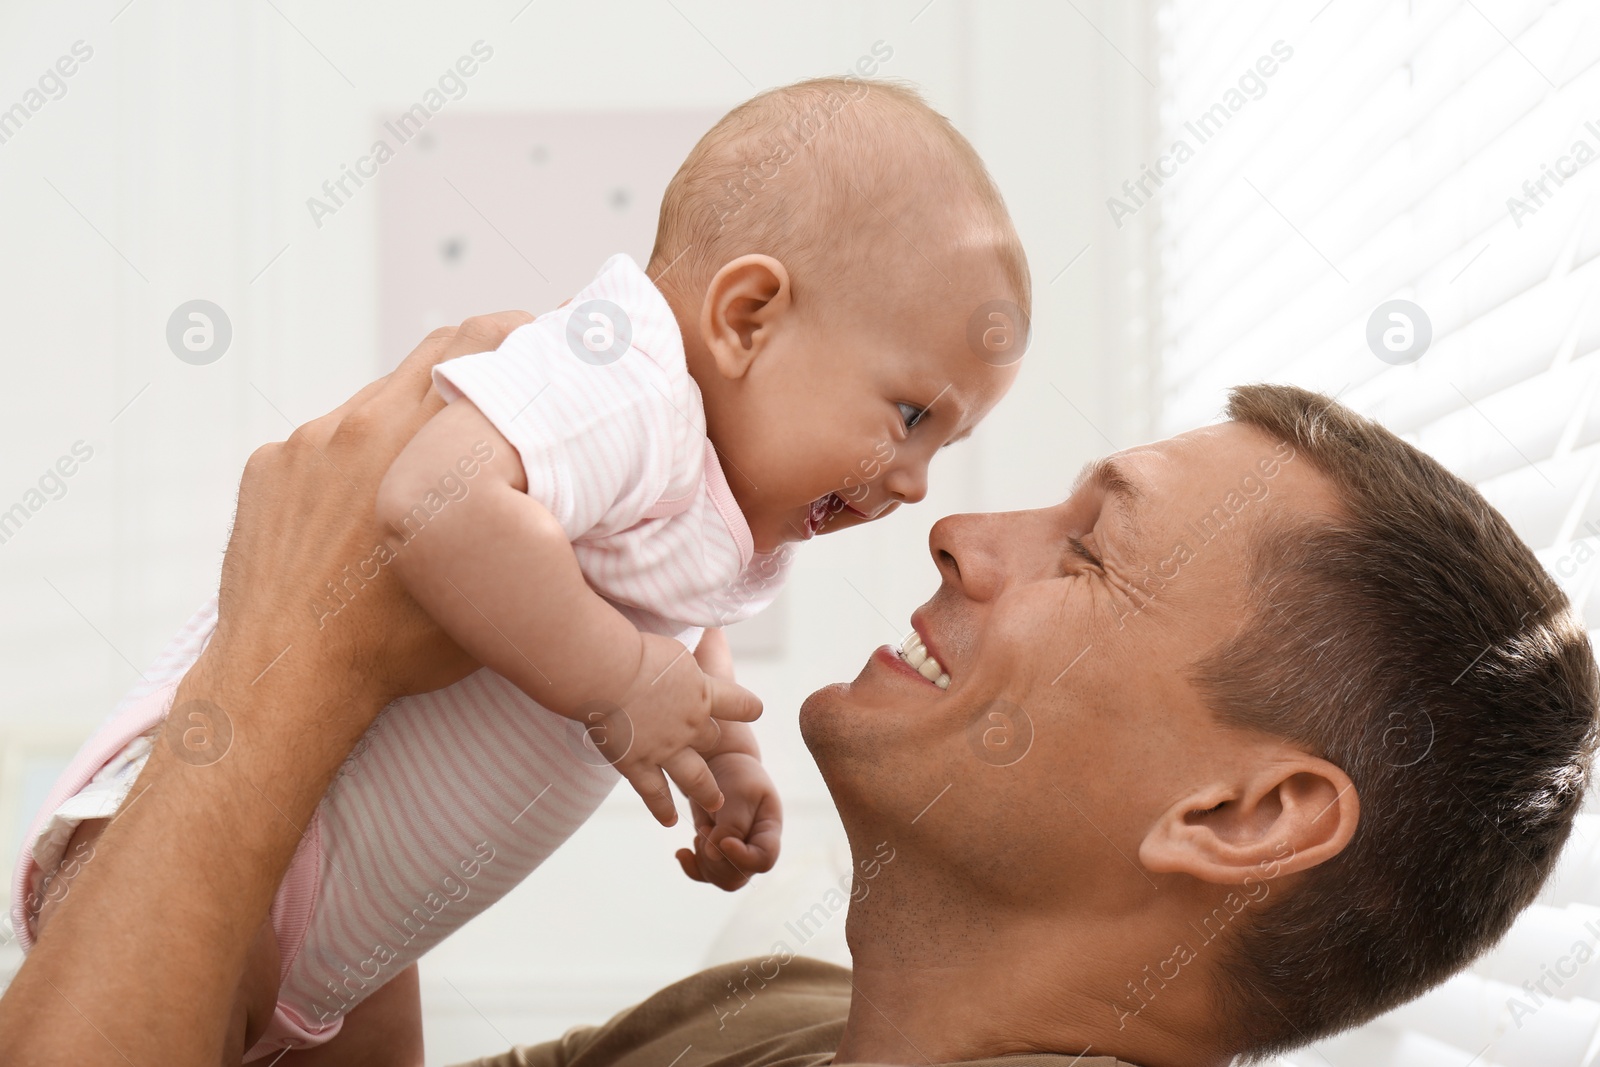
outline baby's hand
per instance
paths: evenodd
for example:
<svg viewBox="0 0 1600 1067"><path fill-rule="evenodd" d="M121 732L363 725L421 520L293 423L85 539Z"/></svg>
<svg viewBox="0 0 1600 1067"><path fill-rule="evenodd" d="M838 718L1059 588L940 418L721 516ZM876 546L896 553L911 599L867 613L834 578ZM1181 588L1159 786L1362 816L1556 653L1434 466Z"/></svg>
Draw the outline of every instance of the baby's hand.
<svg viewBox="0 0 1600 1067"><path fill-rule="evenodd" d="M697 805L692 806L696 832L694 849L681 849L675 854L688 877L732 891L742 887L755 874L770 871L779 855L783 811L774 785L758 758L740 751L713 755L709 763L726 800L713 815Z"/></svg>
<svg viewBox="0 0 1600 1067"><path fill-rule="evenodd" d="M641 632L644 652L640 666L619 708L604 716L608 720L602 733L607 740L596 745L640 795L652 813L665 827L676 824L677 812L667 780L669 776L692 802L709 811L717 811L724 803L717 779L698 749L711 751L721 733L715 719L745 722L756 720L762 709L759 698L732 681L705 674L685 646L673 639Z"/></svg>

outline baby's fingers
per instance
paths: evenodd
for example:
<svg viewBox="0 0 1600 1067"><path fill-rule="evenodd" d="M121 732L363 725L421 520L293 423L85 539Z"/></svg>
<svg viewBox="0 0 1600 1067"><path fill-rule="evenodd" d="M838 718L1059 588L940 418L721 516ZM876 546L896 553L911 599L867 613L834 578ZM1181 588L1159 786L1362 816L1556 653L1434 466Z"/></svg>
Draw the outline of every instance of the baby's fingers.
<svg viewBox="0 0 1600 1067"><path fill-rule="evenodd" d="M764 872L771 869L778 859L781 846L782 806L776 795L770 794L763 798L744 842L750 855L751 871Z"/></svg>
<svg viewBox="0 0 1600 1067"><path fill-rule="evenodd" d="M750 722L756 720L762 712L762 703L755 694L734 682L707 674L712 717L726 721Z"/></svg>
<svg viewBox="0 0 1600 1067"><path fill-rule="evenodd" d="M678 817L675 803L662 768L650 766L636 769L626 772L627 779L657 820L664 826L674 826Z"/></svg>
<svg viewBox="0 0 1600 1067"><path fill-rule="evenodd" d="M679 849L676 853L676 857L686 876L695 881L703 883L709 881L701 871L698 858L693 850L687 849Z"/></svg>
<svg viewBox="0 0 1600 1067"><path fill-rule="evenodd" d="M709 812L715 812L723 805L723 795L704 757L692 749L683 749L663 762L662 769L692 802Z"/></svg>
<svg viewBox="0 0 1600 1067"><path fill-rule="evenodd" d="M747 841L736 836L717 837L709 847L745 878L771 870L777 860L778 848L777 834L772 834L769 839L751 839Z"/></svg>
<svg viewBox="0 0 1600 1067"><path fill-rule="evenodd" d="M701 880L730 892L739 889L748 882L750 873L740 860L740 853L726 847L731 844L742 848L742 843L737 837L727 837L714 840L708 835L702 835L697 838L696 846L697 850L696 863Z"/></svg>
<svg viewBox="0 0 1600 1067"><path fill-rule="evenodd" d="M724 859L746 877L770 871L778 859L781 841L782 813L781 802L774 793L766 793L761 798L753 815L747 815L745 820L727 821L707 838L708 850Z"/></svg>
<svg viewBox="0 0 1600 1067"><path fill-rule="evenodd" d="M694 739L690 743L690 747L703 754L712 753L720 743L722 736L722 730L716 718L708 716L701 724Z"/></svg>

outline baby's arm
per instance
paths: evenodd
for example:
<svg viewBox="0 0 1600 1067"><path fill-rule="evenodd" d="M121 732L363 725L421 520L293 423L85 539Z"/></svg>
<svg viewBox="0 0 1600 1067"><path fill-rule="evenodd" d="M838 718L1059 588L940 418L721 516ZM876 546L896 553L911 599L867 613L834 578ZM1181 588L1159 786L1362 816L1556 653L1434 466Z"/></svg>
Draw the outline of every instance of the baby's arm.
<svg viewBox="0 0 1600 1067"><path fill-rule="evenodd" d="M693 848L679 850L677 857L686 874L694 880L707 882L729 891L742 887L752 875L770 870L778 858L782 824L782 806L775 787L761 762L753 729L745 722L722 722L718 743L703 753L724 795L726 803L713 814L692 805L696 835ZM734 681L732 656L721 628L707 629L694 655L707 675Z"/></svg>
<svg viewBox="0 0 1600 1067"><path fill-rule="evenodd" d="M385 476L378 494L377 512L400 536L392 565L411 594L465 650L555 713L602 727L600 747L665 826L677 820L664 772L698 805L714 812L722 803L722 794L704 758L692 746L710 747L718 728L711 718L748 721L760 715L759 700L732 682L707 676L680 642L641 632L587 585L564 531L547 508L526 493L526 476L517 451L470 400L459 399L434 416L409 443ZM467 489L451 499L441 492L441 480L452 478ZM430 513L429 497L444 504Z"/></svg>

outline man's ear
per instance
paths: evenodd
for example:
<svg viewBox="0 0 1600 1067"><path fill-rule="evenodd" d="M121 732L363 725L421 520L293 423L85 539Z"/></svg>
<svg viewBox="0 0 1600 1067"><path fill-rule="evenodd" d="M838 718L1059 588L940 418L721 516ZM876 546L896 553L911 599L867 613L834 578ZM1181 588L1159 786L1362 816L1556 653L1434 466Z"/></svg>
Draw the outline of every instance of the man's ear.
<svg viewBox="0 0 1600 1067"><path fill-rule="evenodd" d="M1219 884L1243 884L1247 878L1266 879L1315 867L1341 852L1353 837L1359 820L1359 800L1350 778L1334 764L1283 744L1263 762L1243 769L1244 778L1214 783L1192 793L1163 812L1139 846L1139 859L1150 872L1184 872L1202 881Z"/></svg>
<svg viewBox="0 0 1600 1067"><path fill-rule="evenodd" d="M781 262L767 255L748 254L729 261L718 270L708 286L702 307L700 324L702 337L720 373L730 380L742 378L765 346L777 321L792 305L792 289L787 271Z"/></svg>

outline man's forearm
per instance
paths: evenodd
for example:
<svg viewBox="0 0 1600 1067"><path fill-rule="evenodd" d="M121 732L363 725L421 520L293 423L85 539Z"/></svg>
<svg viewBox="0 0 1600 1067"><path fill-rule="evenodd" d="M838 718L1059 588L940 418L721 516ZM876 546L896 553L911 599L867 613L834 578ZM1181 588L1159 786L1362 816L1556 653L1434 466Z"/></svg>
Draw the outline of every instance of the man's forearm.
<svg viewBox="0 0 1600 1067"><path fill-rule="evenodd" d="M217 1062L251 936L267 915L275 890L330 779L375 712L371 699L349 692L330 700L330 682L298 676L291 668L249 684L258 665L216 665L203 658L180 684L173 707L201 698L227 711L236 731L225 757L205 767L184 762L163 739L72 887L70 906L62 907L0 1003L0 1059L9 1065ZM165 928L161 953L151 953L149 938L117 936L116 931L143 924ZM160 902L160 908L130 915L126 901Z"/></svg>
<svg viewBox="0 0 1600 1067"><path fill-rule="evenodd" d="M219 1062L245 959L306 826L338 767L381 708L397 696L439 688L460 678L473 667L392 580L379 580L331 626L322 629L306 606L309 596L383 537L371 513L378 482L405 442L443 403L429 391L429 368L447 358L493 348L530 315L504 312L432 334L396 370L280 444L258 448L246 465L220 583L218 624L205 653L181 682L168 728L181 735L184 703L201 698L224 710L233 725L231 746L217 762L196 767L162 738L118 815L112 820L0 1002L0 1062L8 1066L153 1064L211 1067Z"/></svg>

